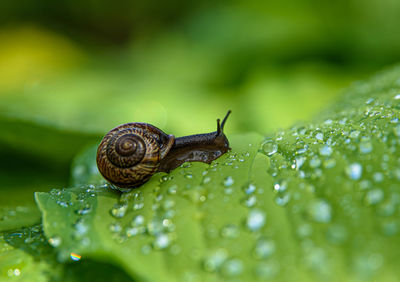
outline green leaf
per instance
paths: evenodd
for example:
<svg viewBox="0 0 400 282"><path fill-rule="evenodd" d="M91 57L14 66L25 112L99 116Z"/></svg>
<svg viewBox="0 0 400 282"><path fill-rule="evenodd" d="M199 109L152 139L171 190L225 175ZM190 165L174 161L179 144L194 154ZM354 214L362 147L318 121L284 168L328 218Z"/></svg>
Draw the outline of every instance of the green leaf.
<svg viewBox="0 0 400 282"><path fill-rule="evenodd" d="M240 197L236 190L249 184L249 174L252 161L258 150L261 137L255 134L235 136L231 142L233 152L224 156L210 166L202 163L189 164L175 170L170 174L157 174L147 183L138 189L120 196L103 186L87 186L61 190L54 190L49 193L36 193L36 199L43 214L43 225L47 237L61 242L57 249L63 259L68 259L73 252L85 258L102 258L122 266L135 278L157 281L174 281L190 277L215 278L215 273L202 271L204 261L214 248L213 244L204 230L210 224L207 219L207 213L214 216L209 218L219 222L218 211L213 210L215 206L206 204L213 201L226 204L218 207L222 211L226 208L235 209L228 199ZM242 206L234 223L240 228L248 210ZM232 215L226 214L225 221L230 219Z"/></svg>
<svg viewBox="0 0 400 282"><path fill-rule="evenodd" d="M56 238L60 243L56 248L60 258L67 260L73 252L85 258L106 261L122 267L134 279L154 281L216 281L225 280L264 281L271 278L277 281L373 280L396 281L399 274L400 252L398 235L400 230L400 157L400 67L375 77L367 83L357 83L349 89L342 99L310 123L300 124L267 137L261 143L258 134L230 136L233 150L210 165L199 163L186 164L168 174L156 174L149 182L137 189L121 195L110 191L107 185L100 185L94 174L75 179L84 186L36 194L36 199L43 216L44 233L49 240ZM77 161L76 166L94 167L94 149L81 162Z"/></svg>
<svg viewBox="0 0 400 282"><path fill-rule="evenodd" d="M62 270L62 266L56 264L53 258L54 254L53 250L48 246L47 241L43 234L41 226L32 226L34 227L25 228L11 232L0 234L0 280L4 280L9 279L15 281L52 281L60 281Z"/></svg>
<svg viewBox="0 0 400 282"><path fill-rule="evenodd" d="M18 230L0 233L0 280L25 281L43 282L44 281L81 281L85 280L106 281L132 281L128 275L122 270L110 264L88 260L82 263L60 264L57 259L57 254L47 241L43 233L41 224L29 227L17 229ZM58 242L54 240L49 242L55 246Z"/></svg>

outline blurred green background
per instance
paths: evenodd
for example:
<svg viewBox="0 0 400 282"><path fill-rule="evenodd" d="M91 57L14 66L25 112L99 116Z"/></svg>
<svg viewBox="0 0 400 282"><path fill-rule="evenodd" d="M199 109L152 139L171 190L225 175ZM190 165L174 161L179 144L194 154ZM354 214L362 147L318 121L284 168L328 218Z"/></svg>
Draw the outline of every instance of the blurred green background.
<svg viewBox="0 0 400 282"><path fill-rule="evenodd" d="M216 118L223 117L228 109L234 111L226 127L227 134L255 131L265 134L287 127L300 120L307 120L336 98L351 82L366 78L375 72L400 60L400 0L354 0L320 1L315 0L269 1L252 0L242 1L141 1L49 1L0 1L0 159L0 207L25 205L34 207L32 192L68 185L69 169L74 156L86 146L98 141L108 130L121 123L137 121L152 123L166 132L177 136L212 131L216 128Z"/></svg>

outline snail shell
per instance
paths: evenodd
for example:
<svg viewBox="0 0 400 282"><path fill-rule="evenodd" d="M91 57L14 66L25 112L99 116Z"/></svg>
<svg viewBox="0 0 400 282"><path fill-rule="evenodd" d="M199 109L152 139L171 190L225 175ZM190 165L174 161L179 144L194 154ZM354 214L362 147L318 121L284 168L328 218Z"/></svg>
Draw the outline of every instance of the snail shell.
<svg viewBox="0 0 400 282"><path fill-rule="evenodd" d="M97 165L102 176L113 185L122 188L132 188L140 185L147 181L158 169L160 165L160 160L170 151L176 138L172 135L168 135L156 127L145 123L127 123L113 129L104 137L99 146L97 152Z"/></svg>

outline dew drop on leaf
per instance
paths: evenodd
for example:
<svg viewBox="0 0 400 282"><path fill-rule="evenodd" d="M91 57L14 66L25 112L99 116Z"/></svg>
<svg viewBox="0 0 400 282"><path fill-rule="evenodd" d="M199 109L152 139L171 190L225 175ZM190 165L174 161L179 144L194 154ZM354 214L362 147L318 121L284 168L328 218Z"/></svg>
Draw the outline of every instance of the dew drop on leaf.
<svg viewBox="0 0 400 282"><path fill-rule="evenodd" d="M309 162L309 166L312 168L316 168L320 166L321 164L321 160L317 157L313 157Z"/></svg>
<svg viewBox="0 0 400 282"><path fill-rule="evenodd" d="M334 244L340 244L346 241L348 235L345 227L340 225L331 225L328 229L326 234L328 241Z"/></svg>
<svg viewBox="0 0 400 282"><path fill-rule="evenodd" d="M231 277L240 275L242 272L244 267L242 262L240 259L234 258L236 259L230 259L225 262L222 267L222 273L224 276Z"/></svg>
<svg viewBox="0 0 400 282"><path fill-rule="evenodd" d="M320 155L325 156L329 156L331 155L333 151L331 147L326 145L327 146L323 146L322 149L321 147L319 151Z"/></svg>
<svg viewBox="0 0 400 282"><path fill-rule="evenodd" d="M252 231L256 231L263 227L265 223L266 217L265 213L263 211L256 209L254 209L249 212L246 223L247 228Z"/></svg>
<svg viewBox="0 0 400 282"><path fill-rule="evenodd" d="M272 141L270 140L266 140L262 145L262 149L264 153L268 156L272 156L274 154L278 151L278 145Z"/></svg>
<svg viewBox="0 0 400 282"><path fill-rule="evenodd" d="M312 219L317 222L326 223L330 222L332 215L332 211L331 207L326 201L322 200L317 200L313 202L312 202L309 207L309 213Z"/></svg>
<svg viewBox="0 0 400 282"><path fill-rule="evenodd" d="M121 227L120 223L111 223L109 226L109 230L114 233L120 232L122 229L122 225Z"/></svg>
<svg viewBox="0 0 400 282"><path fill-rule="evenodd" d="M56 247L60 246L62 242L62 239L60 237L56 236L49 238L49 240L48 241L51 246Z"/></svg>
<svg viewBox="0 0 400 282"><path fill-rule="evenodd" d="M280 206L284 206L289 203L291 197L289 193L284 193L282 194L277 194L274 200L276 204Z"/></svg>
<svg viewBox="0 0 400 282"><path fill-rule="evenodd" d="M232 224L227 224L229 225L225 225L221 230L220 235L225 238L237 238L239 234L239 229L236 225Z"/></svg>
<svg viewBox="0 0 400 282"><path fill-rule="evenodd" d="M241 200L241 204L247 207L252 207L256 204L257 200L256 196L254 195L249 195L247 196Z"/></svg>
<svg viewBox="0 0 400 282"><path fill-rule="evenodd" d="M395 135L399 137L400 137L400 125L397 125L396 128L395 126L393 130Z"/></svg>
<svg viewBox="0 0 400 282"><path fill-rule="evenodd" d="M375 172L373 175L373 178L374 182L379 183L383 181L384 180L384 176L383 173L379 172Z"/></svg>
<svg viewBox="0 0 400 282"><path fill-rule="evenodd" d="M273 188L275 192L281 192L279 193L286 191L287 187L287 182L286 180L282 180L282 181L275 182Z"/></svg>
<svg viewBox="0 0 400 282"><path fill-rule="evenodd" d="M128 204L127 203L123 203L121 204L115 204L111 210L110 212L113 217L117 218L121 218L125 215L128 208Z"/></svg>
<svg viewBox="0 0 400 282"><path fill-rule="evenodd" d="M359 149L360 153L365 154L367 154L371 152L373 148L372 145L372 143L368 140L370 139L362 139L359 145Z"/></svg>
<svg viewBox="0 0 400 282"><path fill-rule="evenodd" d="M357 163L352 163L346 167L346 173L350 179L354 180L358 180L361 178L362 174L362 168L361 164Z"/></svg>
<svg viewBox="0 0 400 282"><path fill-rule="evenodd" d="M276 247L274 241L264 238L260 238L256 243L256 245L254 249L254 256L257 258L264 259L270 257L275 251Z"/></svg>
<svg viewBox="0 0 400 282"><path fill-rule="evenodd" d="M250 184L247 186L243 187L244 192L247 194L251 194L256 190L256 186L254 184Z"/></svg>
<svg viewBox="0 0 400 282"><path fill-rule="evenodd" d="M377 204L383 200L384 196L384 194L382 190L380 189L375 189L368 191L366 195L366 200L367 204L373 205Z"/></svg>
<svg viewBox="0 0 400 282"><path fill-rule="evenodd" d="M259 263L256 267L255 272L256 276L262 279L272 279L278 275L279 271L279 264L273 261L267 261L269 262L265 262Z"/></svg>
<svg viewBox="0 0 400 282"><path fill-rule="evenodd" d="M322 132L318 132L315 136L316 139L322 141L323 141L324 134Z"/></svg>
<svg viewBox="0 0 400 282"><path fill-rule="evenodd" d="M178 188L179 187L175 184L169 187L168 188L168 194L173 195L177 193Z"/></svg>
<svg viewBox="0 0 400 282"><path fill-rule="evenodd" d="M132 221L132 226L140 226L144 225L145 221L145 219L143 215L138 215L134 217Z"/></svg>
<svg viewBox="0 0 400 282"><path fill-rule="evenodd" d="M168 235L168 234L161 233L156 236L154 241L153 244L154 249L159 250L164 249L170 245L171 241Z"/></svg>
<svg viewBox="0 0 400 282"><path fill-rule="evenodd" d="M227 176L229 177L226 177L223 183L225 187L229 187L233 185L234 183L234 178L233 180L232 176Z"/></svg>
<svg viewBox="0 0 400 282"><path fill-rule="evenodd" d="M218 270L222 265L228 257L228 252L224 249L218 249L211 254L204 260L203 267L205 271L210 272L214 272Z"/></svg>

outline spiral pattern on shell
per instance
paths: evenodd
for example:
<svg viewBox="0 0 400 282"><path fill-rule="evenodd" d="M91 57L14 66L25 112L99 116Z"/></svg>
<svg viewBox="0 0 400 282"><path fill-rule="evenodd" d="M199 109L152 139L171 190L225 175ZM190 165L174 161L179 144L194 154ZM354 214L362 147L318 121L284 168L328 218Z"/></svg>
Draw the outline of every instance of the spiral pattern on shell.
<svg viewBox="0 0 400 282"><path fill-rule="evenodd" d="M98 148L97 155L97 165L101 174L112 184L121 188L132 188L140 185L147 181L158 170L162 156L168 152L174 143L174 136L166 134L159 129L149 124L141 123L128 123L115 128L105 135Z"/></svg>

